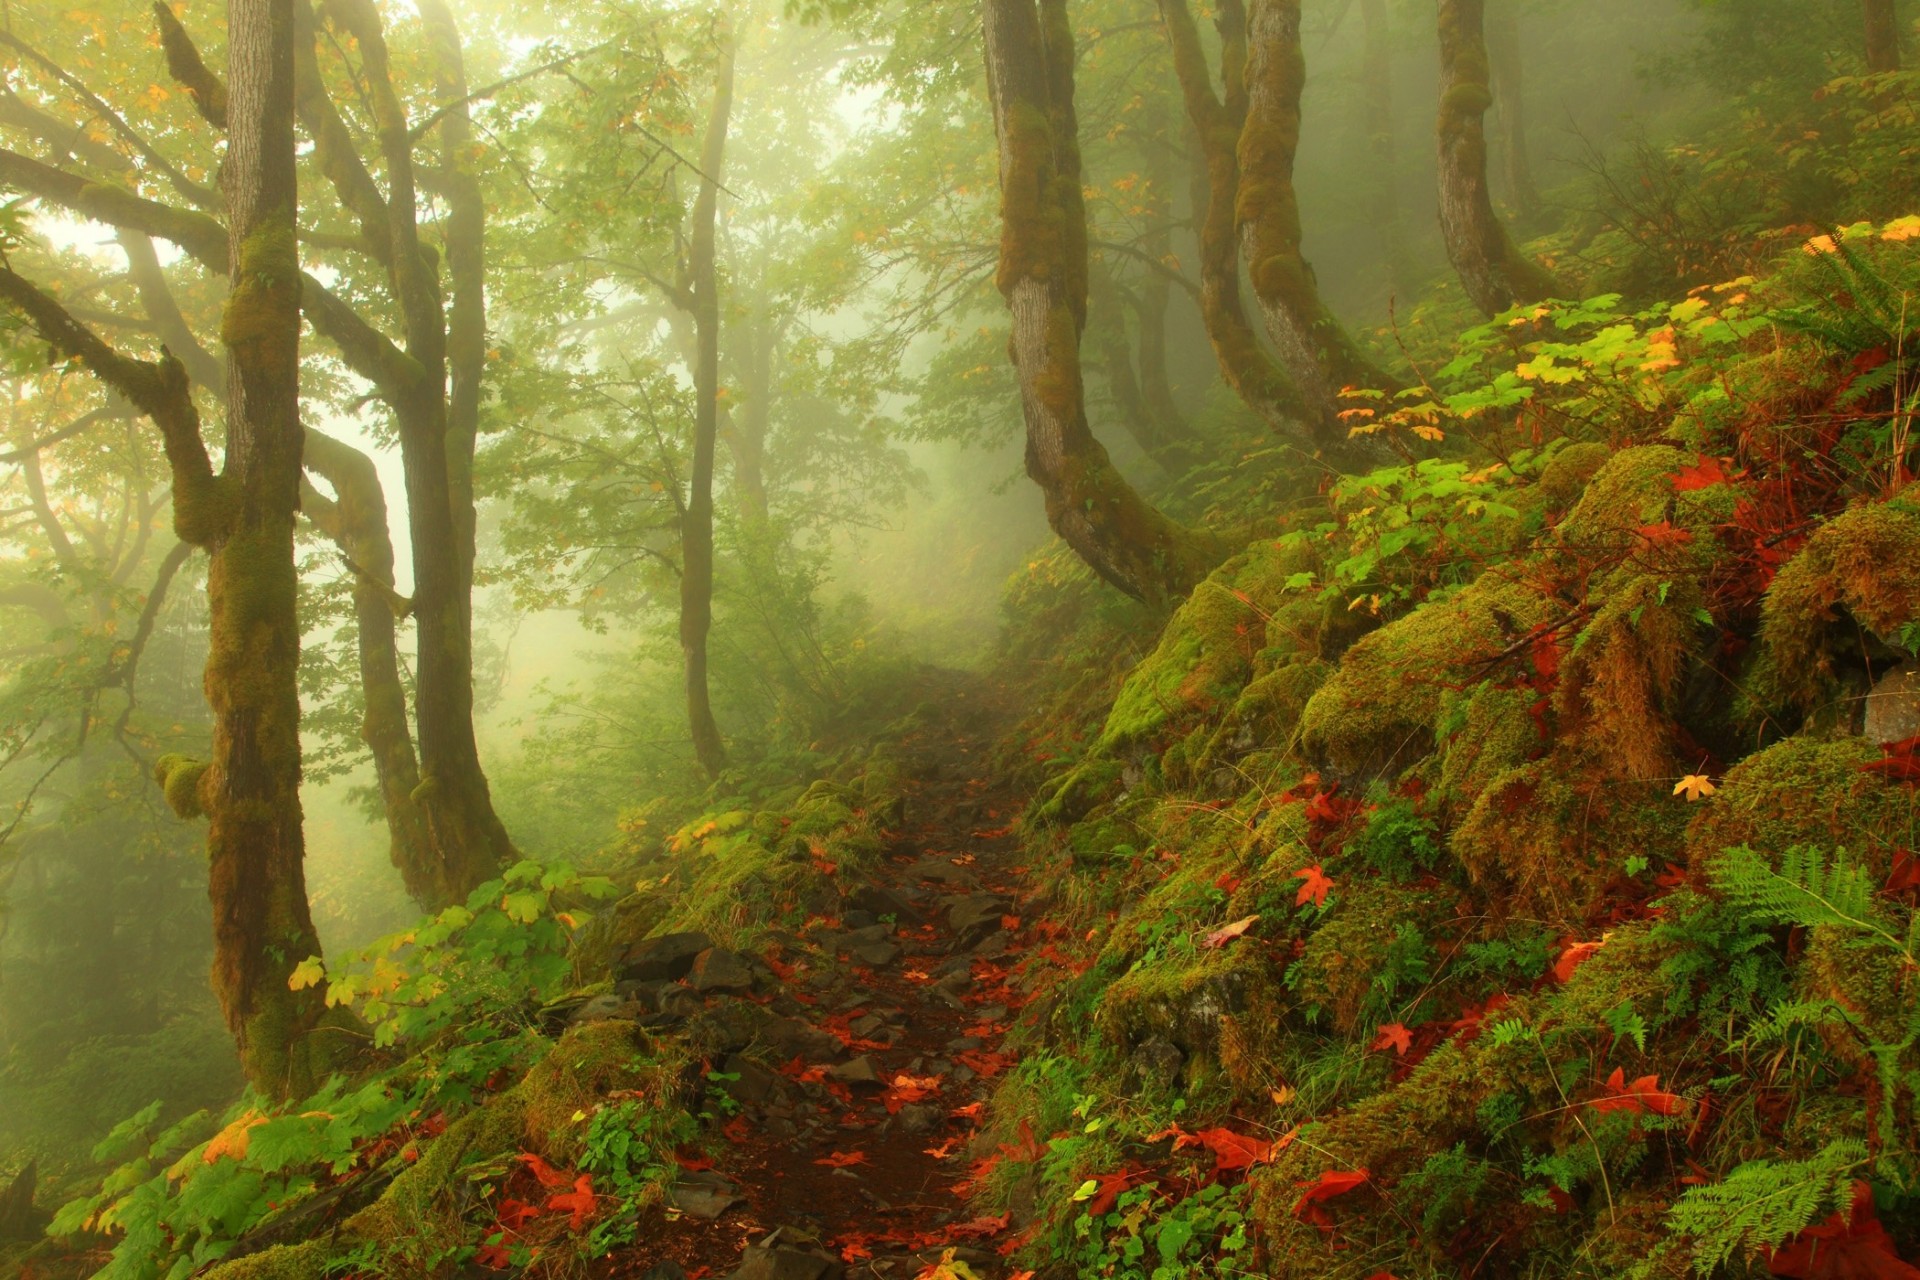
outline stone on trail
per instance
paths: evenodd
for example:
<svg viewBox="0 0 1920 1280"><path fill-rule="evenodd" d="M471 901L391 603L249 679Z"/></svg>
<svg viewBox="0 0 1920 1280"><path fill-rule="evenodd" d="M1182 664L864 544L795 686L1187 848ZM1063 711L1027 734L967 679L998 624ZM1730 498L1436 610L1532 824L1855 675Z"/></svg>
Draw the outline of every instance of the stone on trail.
<svg viewBox="0 0 1920 1280"><path fill-rule="evenodd" d="M670 1189L669 1200L673 1207L692 1218L705 1221L716 1220L737 1204L744 1203L725 1180L709 1174L695 1174L685 1176Z"/></svg>
<svg viewBox="0 0 1920 1280"><path fill-rule="evenodd" d="M871 1056L863 1055L834 1067L830 1073L834 1079L844 1084L880 1087L884 1087L885 1081Z"/></svg>
<svg viewBox="0 0 1920 1280"><path fill-rule="evenodd" d="M837 1259L812 1247L804 1246L796 1239L789 1244L786 1230L782 1227L743 1251L742 1264L727 1280L840 1280L845 1270Z"/></svg>
<svg viewBox="0 0 1920 1280"><path fill-rule="evenodd" d="M687 932L670 934L637 943L627 949L615 964L615 975L618 980L639 982L663 980L676 981L686 977L691 970L696 956L714 946L712 940L703 933Z"/></svg>
<svg viewBox="0 0 1920 1280"><path fill-rule="evenodd" d="M722 948L711 947L698 953L691 963L688 979L693 988L705 994L745 994L752 991L754 983L754 971L747 959L737 952Z"/></svg>
<svg viewBox="0 0 1920 1280"><path fill-rule="evenodd" d="M899 946L889 942L874 942L856 946L851 949L851 954L864 965L876 968L888 966L896 961L902 952Z"/></svg>
<svg viewBox="0 0 1920 1280"><path fill-rule="evenodd" d="M945 858L936 857L922 860L907 868L906 875L911 879L945 884L951 886L970 886L977 882L973 873Z"/></svg>
<svg viewBox="0 0 1920 1280"><path fill-rule="evenodd" d="M677 1260L667 1259L655 1264L641 1276L639 1280L689 1280L689 1274Z"/></svg>
<svg viewBox="0 0 1920 1280"><path fill-rule="evenodd" d="M889 917L898 922L916 921L922 918L922 913L905 895L893 888L876 884L866 884L857 888L847 899L847 903L854 908L868 913L878 920Z"/></svg>
<svg viewBox="0 0 1920 1280"><path fill-rule="evenodd" d="M1013 909L1011 900L1003 895L987 893L975 893L947 898L948 923L956 935L956 946L963 950L971 948L1002 929L1002 918Z"/></svg>

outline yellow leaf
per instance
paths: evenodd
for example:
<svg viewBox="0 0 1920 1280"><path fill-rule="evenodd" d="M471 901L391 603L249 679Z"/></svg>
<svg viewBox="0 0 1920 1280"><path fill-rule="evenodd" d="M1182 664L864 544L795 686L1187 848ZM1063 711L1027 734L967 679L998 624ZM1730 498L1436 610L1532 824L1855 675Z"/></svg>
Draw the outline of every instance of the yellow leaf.
<svg viewBox="0 0 1920 1280"><path fill-rule="evenodd" d="M319 956L310 956L295 967L289 976L288 985L291 990L297 991L318 985L325 977L324 963Z"/></svg>
<svg viewBox="0 0 1920 1280"><path fill-rule="evenodd" d="M1715 794L1717 789L1706 775L1691 774L1685 776L1675 785L1672 794L1676 796L1684 795L1688 802L1693 802L1703 797Z"/></svg>
<svg viewBox="0 0 1920 1280"><path fill-rule="evenodd" d="M1888 241L1900 242L1920 237L1920 215L1909 215L1889 222L1881 229L1881 239Z"/></svg>
<svg viewBox="0 0 1920 1280"><path fill-rule="evenodd" d="M202 1153L202 1162L210 1165L223 1156L229 1156L237 1161L245 1158L249 1145L251 1128L264 1123L267 1117L256 1110L250 1110L230 1123L210 1140Z"/></svg>

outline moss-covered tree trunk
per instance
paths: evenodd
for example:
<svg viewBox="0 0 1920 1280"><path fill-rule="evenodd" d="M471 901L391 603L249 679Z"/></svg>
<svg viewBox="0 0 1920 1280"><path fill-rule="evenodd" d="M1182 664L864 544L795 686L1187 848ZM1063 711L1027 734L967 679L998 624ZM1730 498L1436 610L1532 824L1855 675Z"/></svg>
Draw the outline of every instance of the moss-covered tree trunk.
<svg viewBox="0 0 1920 1280"><path fill-rule="evenodd" d="M1492 0L1492 10L1488 17L1487 32L1491 84L1501 137L1501 160L1508 200L1524 221L1538 214L1541 200L1533 177L1525 98L1525 65L1522 52L1518 0Z"/></svg>
<svg viewBox="0 0 1920 1280"><path fill-rule="evenodd" d="M694 377L696 413L688 498L682 516L682 560L679 632L683 655L685 690L691 736L697 759L709 777L717 778L726 765L725 747L712 711L708 665L708 640L711 627L714 568L713 482L718 424L718 372L720 325L716 255L716 228L718 192L733 97L734 55L730 32L718 31L719 49L714 100L702 148L702 175L693 210L688 259L696 337Z"/></svg>
<svg viewBox="0 0 1920 1280"><path fill-rule="evenodd" d="M389 835L389 854L413 900L425 910L435 910L464 898L470 887L447 882L447 866L435 855L424 812L414 797L420 778L399 662L396 623L408 605L395 591L395 563L384 493L372 459L352 446L311 428L305 432L304 467L329 482L335 494L331 500L309 487L303 492L302 507L306 516L342 550L352 575L363 712L361 731L372 757Z"/></svg>
<svg viewBox="0 0 1920 1280"><path fill-rule="evenodd" d="M1205 540L1167 518L1125 483L1090 429L1086 415L1079 346L1086 320L1088 257L1073 90L1074 48L1062 0L984 0L982 29L999 155L1002 227L997 282L1012 315L1010 351L1020 387L1026 431L1026 470L1041 488L1052 528L1103 578L1127 594L1153 602L1185 594L1206 570L1210 557Z"/></svg>
<svg viewBox="0 0 1920 1280"><path fill-rule="evenodd" d="M1438 0L1438 23L1441 69L1438 121L1438 175L1440 223L1448 255L1471 301L1490 316L1519 303L1536 301L1557 291L1551 274L1519 251L1493 209L1489 188L1484 115L1493 102L1484 27L1484 0Z"/></svg>
<svg viewBox="0 0 1920 1280"><path fill-rule="evenodd" d="M1361 74L1362 116L1372 176L1366 188L1364 216L1375 227L1390 283L1396 292L1412 292L1417 282L1400 203L1390 20L1386 0L1360 0L1364 31Z"/></svg>
<svg viewBox="0 0 1920 1280"><path fill-rule="evenodd" d="M1868 68L1873 73L1895 72L1903 68L1896 0L1861 0L1865 34L1865 51Z"/></svg>
<svg viewBox="0 0 1920 1280"><path fill-rule="evenodd" d="M1160 0L1160 9L1205 182L1195 184L1203 321L1223 377L1241 399L1275 431L1298 437L1306 434L1301 425L1312 417L1305 400L1263 348L1245 312L1241 294L1239 247L1234 218L1241 178L1238 146L1247 111L1245 82L1246 28L1243 0L1223 0L1215 17L1221 39L1221 89L1216 91L1195 21L1185 0Z"/></svg>
<svg viewBox="0 0 1920 1280"><path fill-rule="evenodd" d="M1254 0L1247 33L1246 118L1238 144L1238 164L1241 175L1235 213L1241 250L1270 340L1312 417L1314 436L1323 445L1337 447L1345 440L1339 393L1343 387L1392 389L1392 381L1367 358L1321 300L1312 269L1301 252L1302 226L1293 175L1301 128L1301 96L1305 81L1299 0Z"/></svg>

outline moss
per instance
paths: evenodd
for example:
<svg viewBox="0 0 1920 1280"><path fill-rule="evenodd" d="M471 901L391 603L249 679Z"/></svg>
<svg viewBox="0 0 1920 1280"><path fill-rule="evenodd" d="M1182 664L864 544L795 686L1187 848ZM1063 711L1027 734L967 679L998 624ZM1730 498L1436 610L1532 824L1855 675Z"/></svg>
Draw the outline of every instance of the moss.
<svg viewBox="0 0 1920 1280"><path fill-rule="evenodd" d="M1342 876L1338 882L1339 899L1324 921L1312 933L1286 977L1295 1000L1320 1009L1339 1034L1371 1033L1373 1023L1397 1020L1389 1005L1396 993L1380 984L1393 981L1387 972L1390 951L1405 928L1427 930L1440 922L1451 895L1355 876Z"/></svg>
<svg viewBox="0 0 1920 1280"><path fill-rule="evenodd" d="M1464 694L1451 694L1444 699L1438 716L1443 728L1438 764L1436 798L1454 815L1465 815L1496 777L1525 763L1543 747L1543 736L1532 712L1538 696L1531 690L1484 682Z"/></svg>
<svg viewBox="0 0 1920 1280"><path fill-rule="evenodd" d="M1588 484L1610 458L1612 452L1607 445L1596 442L1580 442L1561 448L1542 470L1533 488L1536 495L1545 502L1550 510L1564 511L1572 507L1583 495Z"/></svg>
<svg viewBox="0 0 1920 1280"><path fill-rule="evenodd" d="M201 795L201 786L210 766L207 762L171 752L157 759L154 766L155 781L160 785L169 808L182 820L204 817L207 811Z"/></svg>
<svg viewBox="0 0 1920 1280"><path fill-rule="evenodd" d="M1149 1039L1165 1039L1187 1052L1189 1077L1195 1083L1230 1058L1243 1068L1248 1058L1243 1027L1271 1028L1278 1022L1283 1000L1273 970L1256 946L1234 945L1217 949L1172 949L1165 955L1150 956L1105 988L1095 1014L1095 1025L1105 1042L1122 1055ZM1223 1035L1236 1041L1223 1054Z"/></svg>
<svg viewBox="0 0 1920 1280"><path fill-rule="evenodd" d="M1763 669L1758 680L1764 693L1806 712L1836 692L1836 664L1841 654L1857 655L1862 648L1861 627L1885 644L1894 642L1900 629L1920 616L1920 489L1917 485L1891 501L1854 507L1826 525L1781 569L1766 594L1762 615Z"/></svg>

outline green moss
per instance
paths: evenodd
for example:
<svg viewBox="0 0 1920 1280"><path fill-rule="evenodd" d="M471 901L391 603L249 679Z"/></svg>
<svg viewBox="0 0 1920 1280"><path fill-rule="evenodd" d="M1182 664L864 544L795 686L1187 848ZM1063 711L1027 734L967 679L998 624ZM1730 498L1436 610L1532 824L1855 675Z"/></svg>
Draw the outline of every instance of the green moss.
<svg viewBox="0 0 1920 1280"><path fill-rule="evenodd" d="M1612 452L1607 445L1596 442L1579 442L1560 449L1542 470L1532 489L1551 510L1562 511L1569 509L1580 499L1589 483L1610 458Z"/></svg>
<svg viewBox="0 0 1920 1280"><path fill-rule="evenodd" d="M1543 746L1541 730L1532 713L1539 696L1532 690L1484 682L1463 695L1450 692L1442 701L1438 719L1442 727L1437 776L1437 799L1453 814L1464 815L1498 776L1523 764Z"/></svg>
<svg viewBox="0 0 1920 1280"><path fill-rule="evenodd" d="M169 808L181 819L192 819L206 816L206 809L201 796L201 784L210 766L207 762L179 754L166 754L157 759L154 766L155 781L160 785Z"/></svg>

